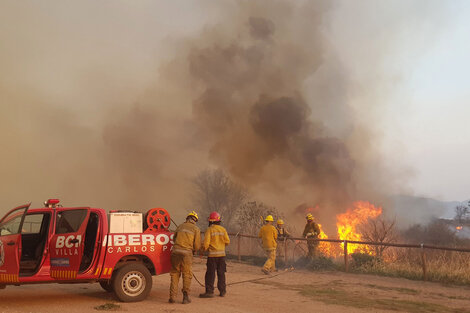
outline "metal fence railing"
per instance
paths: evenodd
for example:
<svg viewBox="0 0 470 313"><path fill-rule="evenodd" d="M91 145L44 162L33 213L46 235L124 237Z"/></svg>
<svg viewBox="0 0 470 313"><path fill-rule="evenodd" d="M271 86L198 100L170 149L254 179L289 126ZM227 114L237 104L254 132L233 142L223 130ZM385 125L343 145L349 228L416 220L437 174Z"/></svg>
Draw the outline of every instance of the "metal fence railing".
<svg viewBox="0 0 470 313"><path fill-rule="evenodd" d="M333 239L311 239L292 237L290 237L286 240L278 241L278 249L283 249L284 251L283 256L285 264L289 264L288 243L290 241L300 242L313 241L342 244L342 251L344 258L344 268L347 273L349 270L349 263L350 255L348 252L348 245L352 244L370 246L393 247L413 249L420 249L420 254L422 269L422 276L423 280L427 280L427 273L426 250L438 250L459 252L470 253L470 248L459 248L438 246L423 244L412 244L394 243L374 242L356 241ZM237 257L239 261L241 261L242 253L242 246L241 244L242 238L246 238L259 240L258 236L236 233L229 233L229 237L236 238L237 252ZM294 258L294 254L292 254L292 262Z"/></svg>

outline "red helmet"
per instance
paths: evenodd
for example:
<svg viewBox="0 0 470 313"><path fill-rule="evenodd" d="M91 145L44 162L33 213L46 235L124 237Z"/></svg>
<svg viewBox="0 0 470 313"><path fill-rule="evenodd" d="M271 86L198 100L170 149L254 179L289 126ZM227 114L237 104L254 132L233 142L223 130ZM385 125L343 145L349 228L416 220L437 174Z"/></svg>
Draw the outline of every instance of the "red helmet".
<svg viewBox="0 0 470 313"><path fill-rule="evenodd" d="M219 213L217 212L211 212L209 218L209 222L216 222L220 221L221 218Z"/></svg>

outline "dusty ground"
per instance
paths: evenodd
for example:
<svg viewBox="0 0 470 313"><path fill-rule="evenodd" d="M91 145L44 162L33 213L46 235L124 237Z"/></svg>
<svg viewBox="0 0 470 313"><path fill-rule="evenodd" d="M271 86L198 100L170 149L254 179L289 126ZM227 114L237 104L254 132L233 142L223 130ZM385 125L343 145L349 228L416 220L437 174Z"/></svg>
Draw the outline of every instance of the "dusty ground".
<svg viewBox="0 0 470 313"><path fill-rule="evenodd" d="M365 275L357 275L338 272L319 273L297 270L281 274L276 277L255 282L232 285L228 287L228 293L225 298L201 299L196 296L204 290L194 280L191 294L193 302L189 305L167 304L168 296L169 278L168 274L154 278L154 287L148 299L142 302L129 304L116 302L111 295L103 291L98 284L57 285L59 284L19 286L10 286L0 292L0 312L25 312L44 313L65 312L69 313L80 312L101 312L96 309L102 305L117 304L115 311L142 312L166 312L170 313L191 312L237 313L254 312L284 313L289 312L398 312L470 312L470 287L443 286L439 284ZM228 283L264 277L258 267L230 262L228 266L227 279ZM205 269L204 260L196 259L194 273L202 281Z"/></svg>

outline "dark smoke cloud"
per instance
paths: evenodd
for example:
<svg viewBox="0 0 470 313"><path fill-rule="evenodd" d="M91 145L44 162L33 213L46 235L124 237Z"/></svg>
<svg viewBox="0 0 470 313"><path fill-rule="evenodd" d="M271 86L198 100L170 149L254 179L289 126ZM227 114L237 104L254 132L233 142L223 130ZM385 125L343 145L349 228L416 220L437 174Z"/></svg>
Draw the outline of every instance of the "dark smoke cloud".
<svg viewBox="0 0 470 313"><path fill-rule="evenodd" d="M212 146L210 152L211 158L217 165L228 170L234 177L255 190L261 185L267 190L268 198L265 202L274 201L283 206L292 208L306 201L326 206L333 212L343 210L347 204L358 196L356 176L368 175L355 167L356 162L349 149L350 139L347 134L341 137L334 134L325 123L323 107L329 107L349 125L355 125L354 115L344 116L344 112L351 112L348 96L348 72L340 65L330 69L326 75L320 71L321 67L330 62L338 62L335 52L326 45L322 28L309 27L309 34L303 33L302 28L307 25L294 25L294 15L285 19L277 16L279 8L276 3L269 11L256 15L256 9L243 15L233 34L221 34L213 30L203 35L204 40L194 42L196 47L190 50L189 64L191 77L202 91L198 99L193 102L194 117ZM320 82L324 89L317 89L312 99L306 100L303 94L306 80L313 78ZM320 25L330 9L319 5L315 15L305 24ZM301 32L305 40L295 41L285 29L292 27L291 32ZM217 38L225 38L220 43Z"/></svg>

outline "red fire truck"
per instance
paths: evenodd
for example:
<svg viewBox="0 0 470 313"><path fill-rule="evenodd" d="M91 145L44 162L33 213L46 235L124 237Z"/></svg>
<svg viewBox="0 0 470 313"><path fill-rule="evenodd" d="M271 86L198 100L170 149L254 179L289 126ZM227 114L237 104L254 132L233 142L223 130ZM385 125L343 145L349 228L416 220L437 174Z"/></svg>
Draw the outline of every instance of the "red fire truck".
<svg viewBox="0 0 470 313"><path fill-rule="evenodd" d="M170 216L166 210L159 208L149 210L147 214L121 211L108 213L103 209L84 207L65 208L59 205L59 199L49 199L43 208L29 209L30 204L20 206L11 210L0 221L0 290L9 285L17 285L43 283L63 283L98 282L107 292L113 292L120 301L127 302L141 301L147 297L152 287L152 276L170 272L170 256L173 243L173 234L168 229L170 225Z"/></svg>

